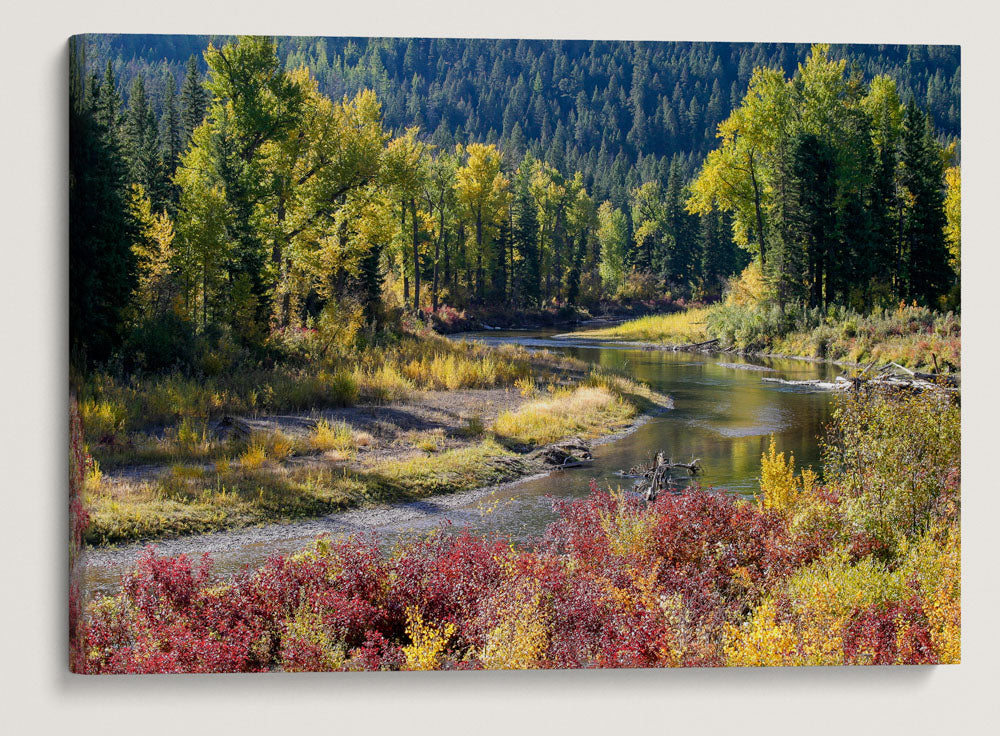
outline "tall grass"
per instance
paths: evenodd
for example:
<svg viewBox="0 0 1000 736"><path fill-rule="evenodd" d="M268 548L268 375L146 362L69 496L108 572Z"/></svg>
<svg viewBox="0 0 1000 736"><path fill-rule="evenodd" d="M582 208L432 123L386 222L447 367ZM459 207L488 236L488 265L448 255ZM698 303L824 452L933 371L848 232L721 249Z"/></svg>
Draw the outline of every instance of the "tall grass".
<svg viewBox="0 0 1000 736"><path fill-rule="evenodd" d="M708 339L706 329L705 320L710 308L694 308L685 311L668 314L646 316L617 325L600 329L577 332L573 335L596 339L606 339L677 344L700 342Z"/></svg>
<svg viewBox="0 0 1000 736"><path fill-rule="evenodd" d="M528 403L514 411L506 411L499 415L493 426L494 433L504 441L517 444L542 445L554 442L564 437L576 434L587 436L605 433L614 427L626 424L637 414L637 409L606 388L594 386L582 386L574 389L558 389L548 397Z"/></svg>
<svg viewBox="0 0 1000 736"><path fill-rule="evenodd" d="M720 304L711 308L707 316L708 332L728 346L746 350L860 363L893 361L914 369L933 369L935 357L940 371L947 364L957 371L961 358L961 329L959 317L951 312L941 313L917 306L901 306L895 309L880 309L866 315L836 305L826 310L787 306L783 312L777 306L761 307Z"/></svg>
<svg viewBox="0 0 1000 736"><path fill-rule="evenodd" d="M535 373L543 374L580 368L575 363L547 354L533 354L517 346L494 348L471 342L457 342L436 337L405 337L394 344L369 348L309 362L292 361L269 368L245 365L219 375L196 377L175 373L120 377L105 372L92 375L81 385L80 411L86 439L90 444L114 445L130 433L189 420L202 421L225 414L246 415L353 405L359 401L382 403L404 400L415 390L509 387Z"/></svg>

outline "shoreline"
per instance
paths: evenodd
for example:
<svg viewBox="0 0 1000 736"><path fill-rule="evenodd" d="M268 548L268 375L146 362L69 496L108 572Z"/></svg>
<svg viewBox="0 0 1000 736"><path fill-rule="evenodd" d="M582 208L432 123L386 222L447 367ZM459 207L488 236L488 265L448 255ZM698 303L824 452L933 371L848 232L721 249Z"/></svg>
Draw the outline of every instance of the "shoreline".
<svg viewBox="0 0 1000 736"><path fill-rule="evenodd" d="M528 482L547 477L559 469L552 467L541 472L534 468L523 475L501 483L482 486L472 489L434 495L418 500L349 509L311 518L284 522L273 522L224 530L109 545L85 546L78 563L87 578L87 573L101 572L118 575L123 571L118 568L134 566L142 554L152 546L160 556L186 555L193 559L204 554L231 553L241 549L273 545L272 554L286 554L297 551L322 534L338 535L379 534L382 530L410 522L424 522L443 517L451 511ZM592 447L610 444L629 436L653 419L673 409L673 400L668 396L664 404L650 407L625 428L589 441ZM84 585L87 598L104 586Z"/></svg>
<svg viewBox="0 0 1000 736"><path fill-rule="evenodd" d="M786 360L798 360L812 363L833 365L845 367L858 367L863 365L855 362L789 354L760 352L730 348L706 348L685 351L679 350L684 345L675 343L658 343L643 341L632 341L609 338L585 336L580 333L568 332L551 336L550 339L557 340L582 339L593 342L645 350L655 350L667 352L694 352L708 354L737 355L746 357L767 358Z"/></svg>

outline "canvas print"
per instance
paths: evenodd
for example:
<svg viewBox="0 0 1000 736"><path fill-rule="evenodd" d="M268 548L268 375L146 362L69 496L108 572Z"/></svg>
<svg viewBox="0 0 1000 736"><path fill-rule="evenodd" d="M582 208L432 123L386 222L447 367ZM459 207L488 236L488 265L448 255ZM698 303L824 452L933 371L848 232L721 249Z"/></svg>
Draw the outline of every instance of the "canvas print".
<svg viewBox="0 0 1000 736"><path fill-rule="evenodd" d="M70 39L69 109L70 297L69 665L76 674L946 664L960 661L961 131L960 49L955 46L89 34Z"/></svg>

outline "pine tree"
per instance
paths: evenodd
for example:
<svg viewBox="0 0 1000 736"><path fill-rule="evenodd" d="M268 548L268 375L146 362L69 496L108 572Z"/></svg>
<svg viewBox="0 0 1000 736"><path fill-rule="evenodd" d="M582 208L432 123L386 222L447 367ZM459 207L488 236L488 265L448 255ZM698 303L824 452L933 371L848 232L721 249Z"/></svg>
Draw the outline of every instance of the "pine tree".
<svg viewBox="0 0 1000 736"><path fill-rule="evenodd" d="M909 204L905 214L904 239L909 279L907 297L931 306L936 305L938 298L948 290L953 277L948 261L948 253L944 230L946 223L944 207L944 167L940 147L934 138L926 117L912 98L905 111L902 140L902 184L908 193Z"/></svg>
<svg viewBox="0 0 1000 736"><path fill-rule="evenodd" d="M160 137L162 148L161 154L168 173L172 173L176 166L183 148L183 132L176 90L176 81L171 71L166 76L163 101L163 110L160 123Z"/></svg>
<svg viewBox="0 0 1000 736"><path fill-rule="evenodd" d="M180 107L182 138L182 147L189 141L194 131L202 122L207 111L208 103L208 94L202 83L201 75L199 71L196 57L193 55L188 58L185 77L182 85L180 97Z"/></svg>
<svg viewBox="0 0 1000 736"><path fill-rule="evenodd" d="M790 242L783 243L782 268L779 277L779 293L784 292L785 297L797 298L796 287L804 275L807 283L810 306L825 307L831 300L833 290L830 275L837 259L834 246L836 226L836 178L834 152L829 143L814 134L805 133L799 135L792 143L792 168L790 186L794 207L789 224ZM798 273L800 266L805 265L806 274ZM805 258L805 264L799 263L799 258Z"/></svg>
<svg viewBox="0 0 1000 736"><path fill-rule="evenodd" d="M668 278L680 285L689 285L697 281L697 270L699 265L697 231L697 218L685 212L684 203L686 199L680 158L676 157L671 162L665 196L665 225L672 238L672 251L670 255L670 271Z"/></svg>
<svg viewBox="0 0 1000 736"><path fill-rule="evenodd" d="M88 100L79 98L77 89L72 89L70 103L69 212L70 287L69 300L71 360L78 366L105 360L120 346L123 333L123 316L136 282L136 259L131 247L137 235L137 228L129 213L125 194L126 172L117 142L118 109L113 75L109 64L96 106L92 108ZM79 74L77 54L70 54L71 75Z"/></svg>
<svg viewBox="0 0 1000 736"><path fill-rule="evenodd" d="M126 162L129 183L142 186L153 204L154 211L159 211L165 206L168 196L166 176L161 158L158 132L154 114L148 102L142 77L135 77L130 89L129 100L122 128L123 151Z"/></svg>
<svg viewBox="0 0 1000 736"><path fill-rule="evenodd" d="M535 306L539 303L541 294L541 277L538 233L539 229L537 206L531 195L529 187L529 177L533 162L527 157L517 173L514 184L514 191L512 207L514 224L512 236L515 253L515 293L525 305Z"/></svg>
<svg viewBox="0 0 1000 736"><path fill-rule="evenodd" d="M114 147L120 145L119 141L121 120L121 97L118 90L111 62L107 61L105 72L96 100L93 113L95 122L99 125L108 144Z"/></svg>

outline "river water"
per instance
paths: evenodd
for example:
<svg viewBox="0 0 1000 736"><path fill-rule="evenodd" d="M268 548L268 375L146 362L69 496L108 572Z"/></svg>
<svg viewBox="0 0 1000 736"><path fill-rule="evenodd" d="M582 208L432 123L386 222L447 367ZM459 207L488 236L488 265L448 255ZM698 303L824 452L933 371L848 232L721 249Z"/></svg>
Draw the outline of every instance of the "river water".
<svg viewBox="0 0 1000 736"><path fill-rule="evenodd" d="M270 555L294 552L321 533L344 534L375 532L382 543L391 544L399 538L440 529L449 533L466 527L477 533L499 532L523 543L539 535L555 518L552 499L586 496L592 478L602 487L630 488L632 481L616 473L648 459L658 450L683 463L698 458L704 471L696 479L702 486L751 496L757 488L760 459L773 433L779 450L794 453L797 468L821 466L818 439L831 413L833 398L829 392L764 382L762 376L831 380L840 369L827 363L641 349L566 337L556 338L553 331L493 331L464 335L492 344L515 342L533 348L564 352L592 364L630 375L673 399L673 408L655 416L622 439L594 447L594 465L559 472L502 487L486 495L481 493L453 498L437 497L393 512L352 512L303 523L162 541L155 545L161 554L211 554L216 572L228 573L262 564ZM84 585L87 597L116 590L121 573L134 564L140 545L116 549L87 551ZM687 471L680 470L673 476L678 488L688 484ZM748 365L769 370L749 370Z"/></svg>

